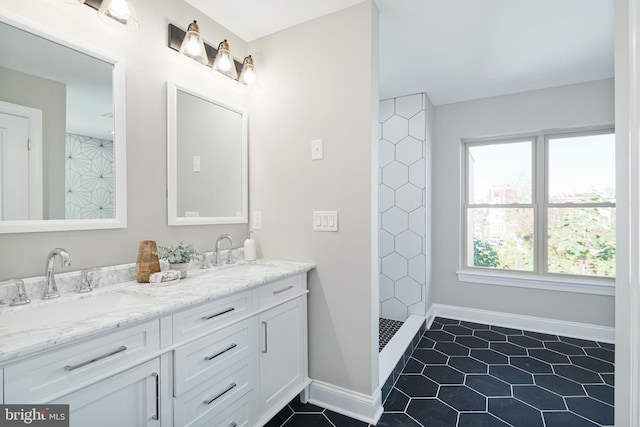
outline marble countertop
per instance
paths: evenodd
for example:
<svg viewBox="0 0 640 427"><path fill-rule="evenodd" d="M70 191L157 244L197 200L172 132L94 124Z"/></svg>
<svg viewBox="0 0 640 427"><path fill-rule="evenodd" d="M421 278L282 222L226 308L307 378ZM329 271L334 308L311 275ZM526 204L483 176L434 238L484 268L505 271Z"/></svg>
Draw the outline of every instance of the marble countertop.
<svg viewBox="0 0 640 427"><path fill-rule="evenodd" d="M158 318L189 307L246 289L307 272L316 266L310 263L268 260L260 260L253 263L240 262L229 266L214 267L204 270L189 270L188 277L169 284L142 284L131 281L99 287L92 292L81 294L73 292L66 293L53 300L32 300L30 305L0 308L0 364L58 345L65 344L135 323Z"/></svg>

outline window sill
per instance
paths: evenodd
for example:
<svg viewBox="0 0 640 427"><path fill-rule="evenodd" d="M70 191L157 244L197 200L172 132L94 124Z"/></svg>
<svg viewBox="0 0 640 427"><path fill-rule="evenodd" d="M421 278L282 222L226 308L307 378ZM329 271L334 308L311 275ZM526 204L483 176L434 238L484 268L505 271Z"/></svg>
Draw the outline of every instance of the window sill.
<svg viewBox="0 0 640 427"><path fill-rule="evenodd" d="M499 274L488 272L481 272L466 270L456 272L459 282L477 283L494 285L547 290L588 294L611 296L615 296L615 287L614 283L604 280L598 280L588 281L572 278L548 277L532 276L524 274Z"/></svg>

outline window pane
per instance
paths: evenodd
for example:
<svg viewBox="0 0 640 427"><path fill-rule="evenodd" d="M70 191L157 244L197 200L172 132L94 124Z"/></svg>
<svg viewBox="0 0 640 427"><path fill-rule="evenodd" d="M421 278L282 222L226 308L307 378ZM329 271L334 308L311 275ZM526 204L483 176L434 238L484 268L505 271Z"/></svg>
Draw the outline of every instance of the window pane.
<svg viewBox="0 0 640 427"><path fill-rule="evenodd" d="M615 208L549 208L548 213L549 234L548 239L548 271L552 273L559 273L596 276L615 277L615 255L616 251L615 228Z"/></svg>
<svg viewBox="0 0 640 427"><path fill-rule="evenodd" d="M549 203L574 203L615 201L615 134L603 134L549 139L548 151L549 155L548 175L549 179Z"/></svg>
<svg viewBox="0 0 640 427"><path fill-rule="evenodd" d="M468 159L468 187L470 204L488 204L531 203L532 193L532 141L509 143L500 143L489 145L470 145Z"/></svg>
<svg viewBox="0 0 640 427"><path fill-rule="evenodd" d="M475 267L483 267L512 270L533 271L534 267L533 252L533 208L473 208L468 210L467 253L468 266Z"/></svg>

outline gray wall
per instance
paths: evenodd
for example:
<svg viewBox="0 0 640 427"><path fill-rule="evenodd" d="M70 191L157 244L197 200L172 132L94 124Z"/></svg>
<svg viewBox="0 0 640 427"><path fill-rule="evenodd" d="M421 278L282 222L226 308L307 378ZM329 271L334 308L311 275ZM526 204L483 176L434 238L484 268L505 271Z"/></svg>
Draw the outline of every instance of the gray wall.
<svg viewBox="0 0 640 427"><path fill-rule="evenodd" d="M211 69L189 60L180 60L175 52L167 47L167 25L170 21L183 29L196 18L205 39L212 45L227 37L234 57L241 59L247 54L247 44L229 31L182 1L135 0L141 27L139 31L133 32L113 28L100 21L95 10L83 5L73 5L60 1L23 0L2 3L2 8L71 38L84 45L119 56L126 61L126 99L128 218L128 229L67 232L33 233L0 235L0 252L2 256L0 267L0 280L16 277L43 275L45 259L50 249L60 246L68 250L73 265L67 271L136 261L139 240L154 239L160 244L173 244L181 240L194 244L199 250L212 250L217 236L221 233L232 233L236 244L241 244L247 233L247 225L168 227L166 209L166 81L172 80L200 88L204 95L245 108L247 104L247 92L238 88L236 83L213 75Z"/></svg>
<svg viewBox="0 0 640 427"><path fill-rule="evenodd" d="M369 395L377 385L372 379L377 357L377 331L373 331L372 319L377 317L377 289L374 297L372 269L376 269L371 248L377 248L372 231L372 210L372 189L377 171L373 149L377 144L377 37L372 36L376 29L377 10L370 0L357 5L260 39L250 44L256 63L260 65L261 95L250 99L250 206L252 211L263 211L263 230L255 233L261 257L314 261L318 268L310 274L309 319L310 376L315 379ZM338 210L339 232L312 232L312 214L313 210ZM311 161L310 142L319 138L324 139L324 159Z"/></svg>
<svg viewBox="0 0 640 427"><path fill-rule="evenodd" d="M66 88L65 84L0 67L0 100L11 103L42 110L43 178L43 219L65 219L65 139L66 107Z"/></svg>
<svg viewBox="0 0 640 427"><path fill-rule="evenodd" d="M460 205L461 173L461 138L501 135L554 128L565 128L614 123L614 88L613 79L599 81L490 98L435 107L434 120L433 173L433 302L452 305L607 326L614 326L614 297L458 282L455 272L459 269L461 213Z"/></svg>

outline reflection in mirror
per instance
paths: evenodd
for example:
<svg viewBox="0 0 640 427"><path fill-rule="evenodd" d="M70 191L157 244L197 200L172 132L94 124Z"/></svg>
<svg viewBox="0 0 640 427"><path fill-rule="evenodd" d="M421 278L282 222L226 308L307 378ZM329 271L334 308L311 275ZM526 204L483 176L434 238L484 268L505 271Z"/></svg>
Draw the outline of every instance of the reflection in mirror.
<svg viewBox="0 0 640 427"><path fill-rule="evenodd" d="M115 116L123 110L123 68L119 61L48 34L36 27L0 17L0 42L0 233L125 227L126 223L124 176L124 117Z"/></svg>
<svg viewBox="0 0 640 427"><path fill-rule="evenodd" d="M168 171L169 192L168 215L170 225L247 223L247 116L245 111L206 97L184 87L169 82L168 87Z"/></svg>

